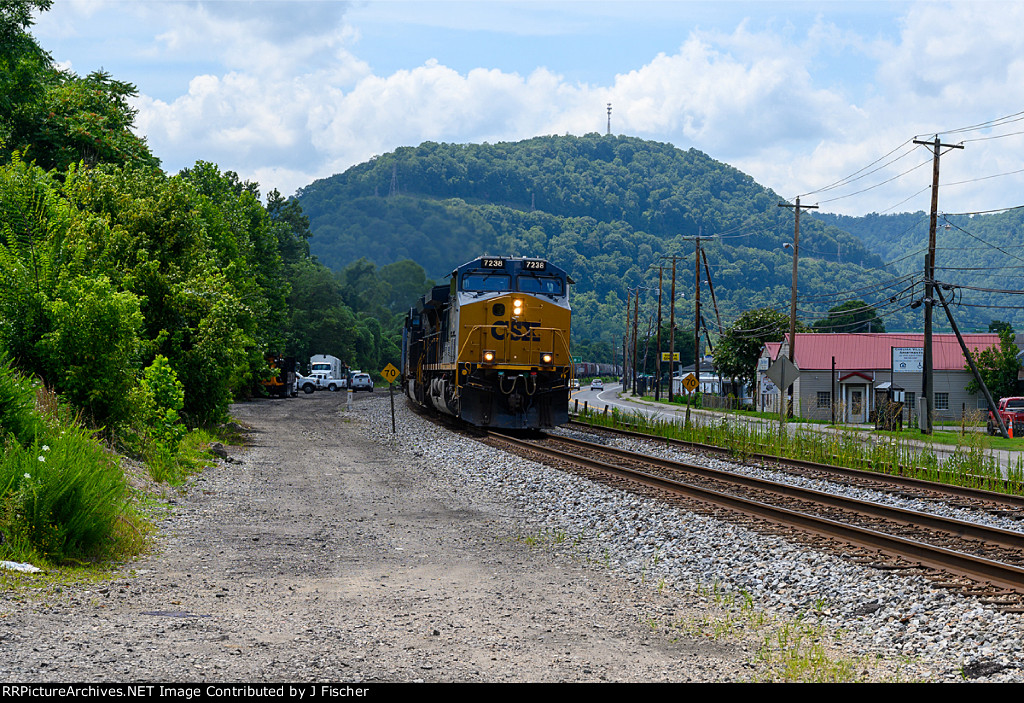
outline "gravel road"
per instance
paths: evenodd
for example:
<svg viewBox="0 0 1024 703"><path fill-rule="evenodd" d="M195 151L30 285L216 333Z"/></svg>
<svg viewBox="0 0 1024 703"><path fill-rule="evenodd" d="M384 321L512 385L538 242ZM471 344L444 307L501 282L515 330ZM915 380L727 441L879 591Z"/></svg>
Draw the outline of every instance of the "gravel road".
<svg viewBox="0 0 1024 703"><path fill-rule="evenodd" d="M318 393L293 399L257 401L233 406L233 417L251 429L248 444L171 496L151 553L119 569L111 579L92 584L5 592L0 605L4 626L0 644L0 678L5 682L376 682L734 681L755 677L754 640L689 637L661 630L652 624L686 616L692 606L680 595L638 586L603 565L572 559L521 534L523 519L510 507L458 482L388 434L386 393L358 395L347 411L345 394ZM400 423L419 422L396 395Z"/></svg>

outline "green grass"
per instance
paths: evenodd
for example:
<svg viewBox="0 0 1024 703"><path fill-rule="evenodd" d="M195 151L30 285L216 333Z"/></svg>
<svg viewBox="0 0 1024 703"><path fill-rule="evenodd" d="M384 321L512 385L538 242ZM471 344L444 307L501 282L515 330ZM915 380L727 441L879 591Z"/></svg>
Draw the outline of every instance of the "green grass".
<svg viewBox="0 0 1024 703"><path fill-rule="evenodd" d="M729 450L736 457L742 459L751 454L764 454L786 458L797 458L840 466L915 477L927 480L1024 495L1024 458L1018 457L1005 464L992 452L995 447L991 437L970 430L951 434L949 447L954 451L941 463L929 444L919 445L918 436L907 432L879 434L882 441L865 441L865 432L842 427L833 432L822 432L798 427L795 433L779 432L779 423L751 424L729 422L724 414L711 421L704 417L695 418L690 424L658 418L640 411L625 413L614 407L608 414L589 407L577 419L594 425L631 429L655 436L715 446Z"/></svg>
<svg viewBox="0 0 1024 703"><path fill-rule="evenodd" d="M153 528L144 494L129 487L120 456L98 437L102 433L109 438L115 434L85 428L72 408L61 401L51 390L27 382L0 360L0 507L0 559L30 563L43 569L120 562L144 551ZM143 442L141 456L154 480L176 486L211 462L207 447L214 435L199 429L185 434L173 443Z"/></svg>
<svg viewBox="0 0 1024 703"><path fill-rule="evenodd" d="M2 500L0 523L4 538L0 553L5 559L46 564L92 561L115 558L135 549L138 543L137 535L144 533L139 517L132 507L126 482L116 457L85 430L74 426L68 426L43 435L26 447L9 441L0 464L0 493Z"/></svg>
<svg viewBox="0 0 1024 703"><path fill-rule="evenodd" d="M771 614L756 606L749 592L724 589L719 583L697 585L692 594L703 604L691 609L692 614L674 617L638 615L641 626L661 632L672 642L684 640L708 640L739 645L752 652L751 663L753 667L749 680L755 682L780 682L851 683L873 681L891 681L898 678L898 666L871 656L852 657L841 652L842 634L801 617L787 618ZM665 589L659 582L659 593Z"/></svg>

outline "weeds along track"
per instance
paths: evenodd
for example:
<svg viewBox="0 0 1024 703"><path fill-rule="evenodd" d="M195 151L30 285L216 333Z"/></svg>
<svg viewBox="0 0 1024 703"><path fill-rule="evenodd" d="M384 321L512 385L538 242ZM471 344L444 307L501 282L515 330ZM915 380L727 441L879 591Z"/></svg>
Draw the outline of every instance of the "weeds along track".
<svg viewBox="0 0 1024 703"><path fill-rule="evenodd" d="M939 502L952 507L975 510L1006 518L1024 521L1024 496L1005 492L999 492L971 486L932 481L892 472L844 467L812 461L751 452L746 452L737 457L730 449L675 439L668 439L625 429L591 425L574 421L567 426L600 437L628 437L679 449L692 453L749 465L762 467L812 479L824 480L833 483L882 492L913 499ZM986 477L962 476L964 480L983 485L991 484L992 480ZM1013 487L1003 482L998 488L1007 490Z"/></svg>
<svg viewBox="0 0 1024 703"><path fill-rule="evenodd" d="M483 441L532 459L634 492L641 492L672 505L781 536L879 569L903 569L921 573L936 584L984 598L1004 610L1024 613L1024 533L1012 531L840 495L697 464L672 460L568 437L544 435L533 440L491 432Z"/></svg>

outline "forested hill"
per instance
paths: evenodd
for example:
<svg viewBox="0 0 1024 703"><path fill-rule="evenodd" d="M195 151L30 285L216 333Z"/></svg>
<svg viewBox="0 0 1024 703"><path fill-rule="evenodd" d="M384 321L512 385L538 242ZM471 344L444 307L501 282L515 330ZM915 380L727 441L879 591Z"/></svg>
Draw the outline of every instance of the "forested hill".
<svg viewBox="0 0 1024 703"><path fill-rule="evenodd" d="M1024 239L1024 210L1016 209L999 213L980 215L940 215L937 221L936 240L936 280L957 287L955 298L959 323L970 329L986 330L990 320L1000 320L1010 323L1017 329L1024 327L1024 300L1011 291L1021 291L1020 281L1024 258L1021 243ZM874 213L860 217L813 213L812 217L824 223L842 228L861 239L865 245L882 256L896 272L907 274L922 272L928 245L929 213L920 212L883 215Z"/></svg>
<svg viewBox="0 0 1024 703"><path fill-rule="evenodd" d="M681 254L680 289L692 301L694 237L701 235L725 326L750 307L788 307L791 279L791 253L782 246L793 239L793 208L779 207L780 197L741 172L702 153L630 137L592 134L581 137L554 136L490 145L428 143L400 149L303 188L296 195L312 226L311 251L335 271L362 257L380 265L410 258L424 267L431 278L441 279L463 261L483 253L543 256L568 269L577 283L574 300L576 338L619 340L627 287L655 286L664 255ZM877 269L883 262L857 238L827 223L808 219L801 227L800 285L804 320L810 324L853 291L875 286L889 275ZM898 314L886 321L891 330L907 324Z"/></svg>

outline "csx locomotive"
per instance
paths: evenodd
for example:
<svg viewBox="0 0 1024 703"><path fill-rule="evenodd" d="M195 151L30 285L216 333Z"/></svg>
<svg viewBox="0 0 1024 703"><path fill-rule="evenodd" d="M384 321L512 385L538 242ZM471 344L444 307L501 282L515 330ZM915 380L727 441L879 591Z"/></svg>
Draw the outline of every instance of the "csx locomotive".
<svg viewBox="0 0 1024 703"><path fill-rule="evenodd" d="M567 287L573 283L564 270L540 258L482 257L460 266L451 275L450 285L436 286L409 311L403 332L402 369L404 391L412 400L481 427L532 429L558 426L568 421L568 388L572 372L569 339L571 315Z"/></svg>

